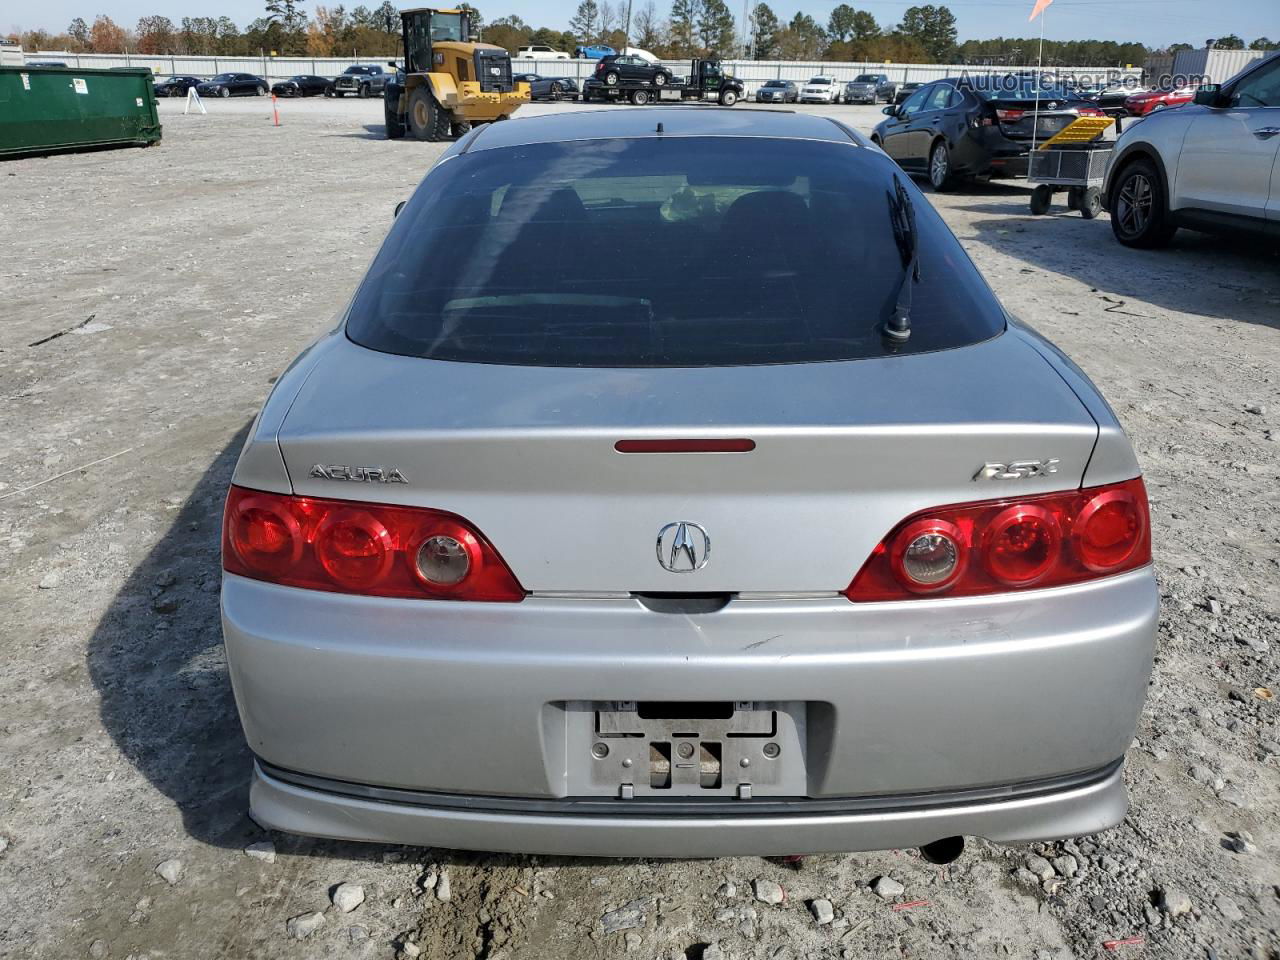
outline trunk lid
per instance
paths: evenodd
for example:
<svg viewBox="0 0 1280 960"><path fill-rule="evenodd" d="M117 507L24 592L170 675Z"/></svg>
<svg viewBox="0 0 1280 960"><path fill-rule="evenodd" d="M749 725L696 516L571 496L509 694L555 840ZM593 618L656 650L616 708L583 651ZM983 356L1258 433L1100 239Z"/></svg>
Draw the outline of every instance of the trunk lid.
<svg viewBox="0 0 1280 960"><path fill-rule="evenodd" d="M1068 386L1019 334L1010 331L984 343L935 353L840 362L738 367L593 369L508 366L429 360L378 353L353 344L340 334L331 339L282 424L278 441L296 494L433 507L463 515L488 537L526 589L537 592L609 593L654 592L831 593L845 588L880 539L900 520L918 510L938 505L1075 488L1080 483L1097 435L1097 425ZM710 561L694 572L669 573L656 559L660 529L682 520L702 526L712 545ZM618 453L616 440L645 438L747 438L756 442L750 453ZM985 462L1057 459L1056 473L1013 481L974 480ZM335 481L332 466L381 468L372 481ZM395 469L407 482L377 482Z"/></svg>
<svg viewBox="0 0 1280 960"><path fill-rule="evenodd" d="M1020 98L1005 100L994 100L989 103L1001 132L1009 139L1029 141L1033 139L1041 141L1053 136L1075 120L1078 115L1077 109L1063 106L1060 100L1047 100L1041 101L1037 117L1035 102ZM1049 102L1055 106L1049 107Z"/></svg>

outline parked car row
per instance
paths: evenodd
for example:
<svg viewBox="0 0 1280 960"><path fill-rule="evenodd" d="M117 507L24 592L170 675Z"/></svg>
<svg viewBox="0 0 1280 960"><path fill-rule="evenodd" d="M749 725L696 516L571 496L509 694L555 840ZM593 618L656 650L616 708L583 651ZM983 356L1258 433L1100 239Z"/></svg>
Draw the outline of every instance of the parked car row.
<svg viewBox="0 0 1280 960"><path fill-rule="evenodd" d="M1280 183L1273 175L1280 161L1280 52L1253 63L1224 84L1207 83L1174 89L1128 92L1123 113L1143 119L1120 128L1113 145L1104 144L1109 159L1095 176L1092 163L1087 178L1099 184L1077 188L1076 206L1093 193L1091 216L1108 209L1112 229L1120 244L1144 248L1164 246L1180 227L1210 232L1242 232L1280 238ZM1087 98L1079 88L1046 85L1036 76L1007 75L945 79L922 85L900 104L884 107L885 117L870 138L906 171L926 177L936 190L949 190L962 178L1027 174L1031 150L1081 117L1106 116L1097 94ZM1038 179L1037 191L1066 188L1069 179Z"/></svg>
<svg viewBox="0 0 1280 960"><path fill-rule="evenodd" d="M1081 116L1102 116L1102 112L1094 103L1077 96L1064 87L1037 89L1036 79L1005 76L953 77L922 85L902 103L884 107L886 118L875 129L871 138L907 171L925 174L936 190L948 190L959 176L1025 175L1029 150L1034 142L1047 139Z"/></svg>
<svg viewBox="0 0 1280 960"><path fill-rule="evenodd" d="M155 82L153 88L156 97L186 97L193 87L201 97L262 96L270 92L281 97L297 97L318 96L343 97L349 95L367 98L381 95L386 84L394 75L393 71L378 65L352 65L336 78L313 75L297 75L270 85L264 78L252 74L235 72L221 73L207 80L191 75L174 75Z"/></svg>

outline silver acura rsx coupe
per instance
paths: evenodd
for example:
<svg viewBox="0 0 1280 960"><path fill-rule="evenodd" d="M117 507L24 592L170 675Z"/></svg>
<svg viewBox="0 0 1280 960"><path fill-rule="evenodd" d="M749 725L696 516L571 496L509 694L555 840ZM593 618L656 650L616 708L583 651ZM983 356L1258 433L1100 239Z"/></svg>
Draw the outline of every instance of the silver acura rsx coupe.
<svg viewBox="0 0 1280 960"><path fill-rule="evenodd" d="M605 856L773 855L915 846L943 859L969 835L1015 843L1090 833L1118 823L1127 807L1121 772L1151 671L1157 609L1146 496L1135 456L1114 415L1085 375L1052 345L1007 314L930 204L870 141L825 117L687 108L561 114L478 127L451 146L405 205L336 327L309 347L278 382L245 442L225 508L222 615L231 676L247 741L256 756L250 814L263 827L329 837L476 849ZM814 260L813 248L841 250L842 270Z"/></svg>

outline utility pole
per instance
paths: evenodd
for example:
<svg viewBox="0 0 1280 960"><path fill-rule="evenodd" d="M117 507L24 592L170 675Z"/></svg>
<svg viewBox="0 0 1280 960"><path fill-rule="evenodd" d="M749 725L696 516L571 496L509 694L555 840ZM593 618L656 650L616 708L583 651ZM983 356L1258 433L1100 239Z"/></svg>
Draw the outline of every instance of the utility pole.
<svg viewBox="0 0 1280 960"><path fill-rule="evenodd" d="M624 37L623 52L625 53L630 44L630 26L632 14L632 0L627 0L626 17L624 29Z"/></svg>

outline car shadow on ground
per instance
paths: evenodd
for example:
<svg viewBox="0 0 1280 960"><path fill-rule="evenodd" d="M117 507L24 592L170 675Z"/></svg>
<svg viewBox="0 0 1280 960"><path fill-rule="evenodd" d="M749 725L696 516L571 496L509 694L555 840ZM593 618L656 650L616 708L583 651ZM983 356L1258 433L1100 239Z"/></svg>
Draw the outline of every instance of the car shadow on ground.
<svg viewBox="0 0 1280 960"><path fill-rule="evenodd" d="M341 138L373 140L384 140L391 139L386 136L386 129L383 123L367 124L362 125L363 132L352 132L331 134L329 135Z"/></svg>
<svg viewBox="0 0 1280 960"><path fill-rule="evenodd" d="M1049 215L1033 216L1025 204L1026 190L1008 191L1005 199L954 205L951 209L992 216L972 221L973 239L1004 254L1024 261L1028 266L1072 277L1090 285L1099 296L1142 301L1142 305L1129 308L1150 316L1152 308L1280 328L1280 243L1241 234L1217 236L1180 229L1167 249L1143 250L1124 247L1115 240L1106 213L1091 221L1067 209L1065 195L1055 195L1055 204ZM1122 312L1126 307L1112 304L1114 312Z"/></svg>
<svg viewBox="0 0 1280 960"><path fill-rule="evenodd" d="M87 666L100 698L101 722L130 762L181 811L186 832L204 843L232 846L255 831L245 815L251 758L238 722L223 655L219 615L221 505L239 449L249 428L246 424L214 459L186 501L174 513L169 528L126 580L95 629L88 647Z"/></svg>
<svg viewBox="0 0 1280 960"><path fill-rule="evenodd" d="M220 535L223 504L234 466L248 429L248 423L217 454L154 547L130 574L96 627L88 645L87 666L100 699L100 720L124 756L181 812L186 833L203 844L237 850L267 835L248 818L248 797L253 758L242 733L226 667L219 612ZM418 859L459 866L528 866L530 858L514 855L412 848L381 844L328 840L273 834L278 850L294 855L382 862L386 853L409 862ZM539 863L563 865L622 865L628 861L540 857Z"/></svg>

